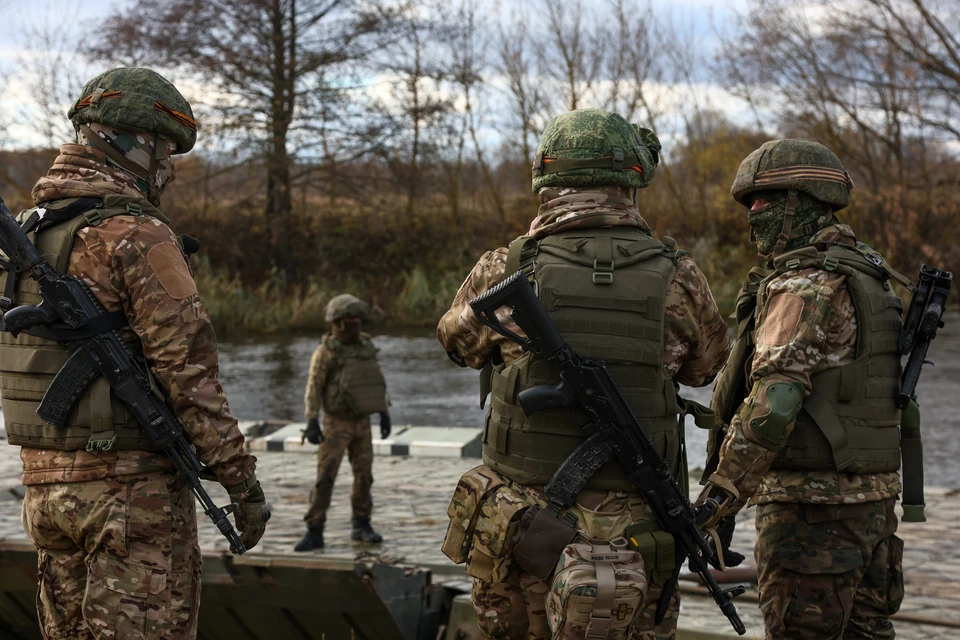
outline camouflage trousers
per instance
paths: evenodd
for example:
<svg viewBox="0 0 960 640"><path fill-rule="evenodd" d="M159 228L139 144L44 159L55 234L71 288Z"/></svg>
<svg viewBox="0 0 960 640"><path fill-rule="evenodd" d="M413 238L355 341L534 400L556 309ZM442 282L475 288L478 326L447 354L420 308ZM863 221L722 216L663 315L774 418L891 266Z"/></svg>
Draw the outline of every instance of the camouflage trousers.
<svg viewBox="0 0 960 640"><path fill-rule="evenodd" d="M755 555L759 574L760 602L768 639L891 639L896 636L889 616L898 611L904 595L902 567L903 543L895 534L898 523L894 510L895 498L884 501L849 505L821 505L782 503L763 504L758 507Z"/></svg>
<svg viewBox="0 0 960 640"><path fill-rule="evenodd" d="M334 485L344 454L348 454L354 479L351 495L352 514L354 518L370 518L373 506L371 493L373 453L371 430L369 415L362 418L348 418L325 415L322 423L324 440L319 444L318 455L317 479L310 496L310 507L304 519L308 524L322 527L325 523Z"/></svg>
<svg viewBox="0 0 960 640"><path fill-rule="evenodd" d="M38 580L37 610L43 636L46 640L141 639L183 640L196 638L200 590L201 557L198 544L194 497L171 473L159 472L137 477L84 482L27 486L23 506L23 520L26 531L38 550Z"/></svg>

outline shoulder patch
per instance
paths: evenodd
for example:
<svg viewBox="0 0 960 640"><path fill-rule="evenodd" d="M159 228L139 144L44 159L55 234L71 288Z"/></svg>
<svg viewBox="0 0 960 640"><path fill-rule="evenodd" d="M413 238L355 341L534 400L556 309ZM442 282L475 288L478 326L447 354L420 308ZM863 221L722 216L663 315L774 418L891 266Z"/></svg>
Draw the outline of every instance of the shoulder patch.
<svg viewBox="0 0 960 640"><path fill-rule="evenodd" d="M762 325L762 330L759 343L770 346L781 346L786 344L794 337L801 318L804 307L804 301L802 297L790 292L777 295L771 299L768 305L767 313Z"/></svg>
<svg viewBox="0 0 960 640"><path fill-rule="evenodd" d="M186 299L198 291L179 247L170 241L154 245L147 253L147 261L154 272L161 285L169 296L176 300Z"/></svg>

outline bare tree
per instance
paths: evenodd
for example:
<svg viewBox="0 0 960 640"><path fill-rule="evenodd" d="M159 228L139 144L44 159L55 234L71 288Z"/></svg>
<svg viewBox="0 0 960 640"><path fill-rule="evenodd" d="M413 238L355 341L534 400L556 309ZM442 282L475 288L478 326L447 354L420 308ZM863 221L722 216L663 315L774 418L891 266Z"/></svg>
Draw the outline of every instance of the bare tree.
<svg viewBox="0 0 960 640"><path fill-rule="evenodd" d="M435 152L431 138L446 120L453 105L449 95L442 90L450 72L438 54L439 45L447 36L447 28L439 8L427 1L407 3L398 16L398 36L392 45L381 50L377 65L381 72L386 72L392 87L391 104L382 104L381 109L395 113L399 121L397 129L405 144L398 156L393 158L396 173L406 192L406 215L412 215L423 186L423 157L426 151Z"/></svg>
<svg viewBox="0 0 960 640"><path fill-rule="evenodd" d="M597 25L593 17L597 12L586 10L582 0L574 0L570 2L555 2L543 0L543 9L546 13L547 33L540 42L539 55L543 71L556 82L559 95L563 96L564 107L569 110L602 105L602 100L597 99L596 92L606 51L606 31Z"/></svg>
<svg viewBox="0 0 960 640"><path fill-rule="evenodd" d="M521 5L514 8L510 19L502 21L496 36L497 60L494 67L506 83L507 102L509 111L503 115L509 124L511 147L517 148L527 168L528 179L532 179L532 163L536 141L545 126L547 117L546 100L535 53L536 47L529 30L527 16Z"/></svg>
<svg viewBox="0 0 960 640"><path fill-rule="evenodd" d="M733 91L776 118L783 134L811 136L835 149L854 175L862 194L851 214L864 211L857 224L867 237L877 239L896 256L931 251L931 228L952 228L942 216L954 215L955 205L953 195L937 189L934 166L944 152L943 133L956 138L957 87L951 82L955 38L940 27L957 18L941 5L921 0L859 0L840 7L823 4L830 9L821 16L786 0L754 3L725 64Z"/></svg>
<svg viewBox="0 0 960 640"><path fill-rule="evenodd" d="M330 75L349 77L354 63L366 56L388 24L386 13L372 0L137 0L111 18L111 39L93 39L87 50L97 58L131 64L144 63L180 70L187 78L196 77L204 83L205 94L212 96L210 107L217 117L209 119L208 128L249 139L261 150L266 170L264 215L272 232L273 255L279 268L293 268L287 245L292 222L291 166L296 150L291 148L291 139L300 127L313 126L318 98L343 92Z"/></svg>
<svg viewBox="0 0 960 640"><path fill-rule="evenodd" d="M485 184L502 223L506 220L506 212L502 196L498 187L478 134L481 123L482 109L478 106L482 100L483 86L483 74L487 61L481 53L486 50L489 36L486 25L482 23L474 3L465 0L460 5L454 19L451 55L452 65L452 78L463 96L465 125L473 146L477 163L481 171Z"/></svg>
<svg viewBox="0 0 960 640"><path fill-rule="evenodd" d="M40 136L46 147L55 148L73 136L73 128L65 116L71 102L75 99L83 84L78 72L79 60L73 19L62 11L56 3L47 2L41 23L25 25L18 35L22 43L17 59L18 75L29 79L28 86L27 103L21 105L16 117L17 121Z"/></svg>

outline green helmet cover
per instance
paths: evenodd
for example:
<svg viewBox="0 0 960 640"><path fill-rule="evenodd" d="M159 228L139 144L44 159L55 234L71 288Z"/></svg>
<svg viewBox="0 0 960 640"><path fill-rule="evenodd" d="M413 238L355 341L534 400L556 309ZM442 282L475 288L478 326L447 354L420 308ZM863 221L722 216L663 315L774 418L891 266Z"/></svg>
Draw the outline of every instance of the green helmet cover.
<svg viewBox="0 0 960 640"><path fill-rule="evenodd" d="M173 84L154 71L146 68L123 68L112 69L101 74L86 83L79 98L71 107L67 114L75 127L91 123L100 123L132 131L152 132L168 137L177 143L177 153L186 153L192 149L196 141L196 124L190 104Z"/></svg>
<svg viewBox="0 0 960 640"><path fill-rule="evenodd" d="M541 138L534 163L532 187L534 193L545 187L574 187L617 186L638 189L647 187L653 180L659 158L660 142L652 131L629 123L618 114L598 109L581 109L568 112L557 117L547 126Z"/></svg>
<svg viewBox="0 0 960 640"><path fill-rule="evenodd" d="M854 185L840 160L830 149L814 141L799 139L782 139L768 141L745 158L740 166L730 191L736 201L746 206L746 196L757 191L780 190L794 190L806 193L820 201L832 205L836 211L845 207L850 203L850 192Z"/></svg>
<svg viewBox="0 0 960 640"><path fill-rule="evenodd" d="M367 303L351 294L341 294L332 298L327 305L325 315L325 321L332 323L346 317L357 317L364 321L368 320L370 308Z"/></svg>

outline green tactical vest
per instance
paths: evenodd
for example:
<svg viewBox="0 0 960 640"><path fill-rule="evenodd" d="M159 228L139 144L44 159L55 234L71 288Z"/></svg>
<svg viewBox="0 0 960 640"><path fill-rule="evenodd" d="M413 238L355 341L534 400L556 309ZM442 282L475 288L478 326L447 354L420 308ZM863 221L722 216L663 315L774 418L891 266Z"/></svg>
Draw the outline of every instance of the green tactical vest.
<svg viewBox="0 0 960 640"><path fill-rule="evenodd" d="M358 417L387 411L386 384L377 357L378 350L366 334L362 334L358 344L344 344L335 339L331 333L326 333L322 339L323 346L336 355L337 362L323 390L323 407L325 412L331 415L342 415L351 414Z"/></svg>
<svg viewBox="0 0 960 640"><path fill-rule="evenodd" d="M841 245L809 246L784 254L775 260L773 272L753 270L738 299L738 336L730 358L718 377L712 404L724 423L730 423L741 401L750 393L746 383L754 349L756 315L765 307L766 287L770 280L789 270L815 268L843 273L855 311L857 334L855 360L843 366L825 370L812 376L812 393L804 401L794 429L773 465L772 469L811 470L834 470L853 474L897 471L900 466L900 412L895 405L901 374L901 360L898 343L901 326L902 301L891 289L888 272L881 266L883 258L859 242L856 249ZM708 463L704 478L714 471L719 441L708 453Z"/></svg>
<svg viewBox="0 0 960 640"><path fill-rule="evenodd" d="M603 362L656 448L679 478L681 454L676 387L662 366L666 287L673 279L680 253L632 227L569 230L537 240L521 237L510 245L507 263L508 274L519 268L532 277L539 299L565 339L583 357ZM491 366L488 379L481 375L481 395L489 387L491 398L483 435L482 456L485 464L517 482L534 486L547 483L562 462L584 439L580 428L589 420L583 411L546 410L529 417L523 413L516 396L522 391L538 385L555 385L560 381L557 365L527 353L511 363ZM619 461L610 461L595 474L586 487L603 490L633 490Z"/></svg>
<svg viewBox="0 0 960 640"><path fill-rule="evenodd" d="M117 436L111 449L156 451L133 416L111 392L110 386L103 377L98 377L76 402L64 429L44 421L35 413L45 392L68 358L69 352L56 341L23 334L14 339L9 333L0 331L0 398L9 444L35 448L71 451L89 448L87 443L108 442ZM56 222L57 212L69 213L81 200L77 199L58 200L45 206L47 212L39 230L27 234L45 259L60 273L66 273L76 234L82 229L118 215L148 215L167 223L167 218L148 202L130 196L108 195L92 204L88 204L67 220ZM11 282L11 274L0 269L0 292L14 304L38 304L41 300L37 283L24 275ZM28 221L36 208L23 211L17 218L21 225ZM131 346L139 352L139 344Z"/></svg>

